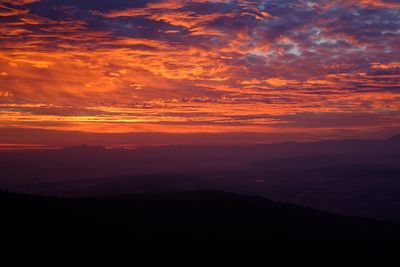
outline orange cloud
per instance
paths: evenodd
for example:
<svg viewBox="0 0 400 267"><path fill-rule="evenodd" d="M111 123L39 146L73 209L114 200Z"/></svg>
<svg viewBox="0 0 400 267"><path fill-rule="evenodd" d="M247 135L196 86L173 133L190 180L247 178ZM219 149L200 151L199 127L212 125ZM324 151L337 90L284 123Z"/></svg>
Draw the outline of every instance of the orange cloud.
<svg viewBox="0 0 400 267"><path fill-rule="evenodd" d="M317 130L325 135L340 131L371 131L397 127L400 107L399 85L400 79L395 26L396 21L388 12L385 19L393 24L372 20L368 24L352 11L338 20L337 10L306 4L278 10L272 1L261 6L252 1L211 1L199 0L150 2L143 6L128 5L124 7L118 3L86 9L78 2L67 10L56 5L50 8L38 1L3 1L0 5L0 16L5 18L0 28L0 129L38 129L50 131L120 134L155 132L173 134L216 133L280 133L284 131L305 133ZM356 8L390 8L387 1L349 1ZM364 120L354 126L343 123L336 116L350 118L363 116ZM344 5L343 1L331 1L330 6ZM374 15L381 17L382 9ZM326 118L331 118L333 122L327 123Z"/></svg>
<svg viewBox="0 0 400 267"><path fill-rule="evenodd" d="M372 63L372 64L371 68L376 69L384 69L382 70L393 69L400 68L400 62L392 62L387 64L381 63L374 63L376 62Z"/></svg>
<svg viewBox="0 0 400 267"><path fill-rule="evenodd" d="M400 3L396 3L395 1L374 0L357 0L356 2L361 5L364 6L368 6L382 8L400 8Z"/></svg>

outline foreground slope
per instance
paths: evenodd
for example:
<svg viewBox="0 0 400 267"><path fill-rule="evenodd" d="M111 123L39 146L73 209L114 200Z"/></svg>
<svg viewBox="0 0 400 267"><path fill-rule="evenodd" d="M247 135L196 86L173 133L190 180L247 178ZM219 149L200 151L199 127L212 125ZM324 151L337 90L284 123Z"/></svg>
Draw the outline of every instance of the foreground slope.
<svg viewBox="0 0 400 267"><path fill-rule="evenodd" d="M133 260L161 260L152 256L162 251L171 257L173 251L193 250L200 251L211 248L222 250L238 248L243 252L254 246L265 251L270 246L278 247L309 242L319 245L339 243L341 247L351 241L360 244L388 244L392 241L400 241L400 228L396 225L359 218L339 216L320 211L282 203L273 202L262 198L217 192L194 192L99 198L62 198L40 197L2 192L0 196L0 208L2 217L3 241L8 246L5 255L10 256L16 253L12 260L31 262L33 261L44 262L48 260L58 266L77 266L81 263L86 266L118 266Z"/></svg>

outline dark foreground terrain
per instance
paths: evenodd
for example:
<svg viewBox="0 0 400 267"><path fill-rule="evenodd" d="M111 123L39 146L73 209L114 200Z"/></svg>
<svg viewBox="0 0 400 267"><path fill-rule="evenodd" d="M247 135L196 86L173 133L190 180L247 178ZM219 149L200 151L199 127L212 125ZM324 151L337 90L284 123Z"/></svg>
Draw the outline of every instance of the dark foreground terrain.
<svg viewBox="0 0 400 267"><path fill-rule="evenodd" d="M256 259L269 262L273 259L283 262L316 259L322 255L327 255L324 261L331 262L344 252L357 258L366 259L380 248L396 248L400 237L400 227L395 224L353 217L340 216L312 209L267 200L263 198L218 192L195 192L92 198L66 198L42 197L2 192L0 198L2 242L5 247L2 251L2 260L10 263L6 266L166 266L172 260L185 266L227 266L231 263L243 266L259 266L249 262ZM362 254L357 254L356 249L360 249ZM219 258L219 263L210 253Z"/></svg>

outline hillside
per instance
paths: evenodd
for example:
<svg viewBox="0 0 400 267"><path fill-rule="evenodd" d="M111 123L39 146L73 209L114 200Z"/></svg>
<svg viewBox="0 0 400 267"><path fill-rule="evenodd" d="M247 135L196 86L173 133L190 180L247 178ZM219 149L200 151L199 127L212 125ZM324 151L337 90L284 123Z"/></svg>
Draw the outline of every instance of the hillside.
<svg viewBox="0 0 400 267"><path fill-rule="evenodd" d="M284 143L247 146L176 146L142 147L134 149L107 149L102 147L78 146L55 150L9 151L0 152L0 189L37 195L70 196L93 196L202 190L231 192L240 194L261 196L270 199L324 210L344 215L358 216L379 219L400 221L400 167L400 143L397 136L386 140L352 140L297 143L293 142Z"/></svg>
<svg viewBox="0 0 400 267"><path fill-rule="evenodd" d="M17 257L13 260L33 262L59 261L63 258L63 266L78 266L78 262L86 266L119 266L132 260L148 260L156 262L160 259L145 255L162 252L168 254L174 251L209 249L224 251L239 249L242 253L249 252L253 246L264 251L270 247L289 249L299 245L311 243L317 246L337 244L341 247L351 244L382 244L400 240L400 228L396 225L359 218L339 216L316 210L267 200L262 198L218 192L186 192L178 193L99 198L65 198L39 197L20 194L0 193L0 206L3 228L2 240L8 244L5 255L9 257L15 253L25 257Z"/></svg>

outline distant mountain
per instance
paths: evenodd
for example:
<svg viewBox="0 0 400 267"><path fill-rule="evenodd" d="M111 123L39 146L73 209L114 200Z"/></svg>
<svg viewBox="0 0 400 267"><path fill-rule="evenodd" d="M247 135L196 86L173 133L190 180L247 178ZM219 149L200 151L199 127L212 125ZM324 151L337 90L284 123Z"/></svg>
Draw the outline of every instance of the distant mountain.
<svg viewBox="0 0 400 267"><path fill-rule="evenodd" d="M340 248L356 242L360 245L374 246L383 242L400 241L400 225L377 222L360 218L339 216L320 211L287 204L274 202L261 198L218 192L184 192L177 193L96 198L73 199L29 196L20 194L0 193L0 207L2 218L2 243L7 245L3 251L3 261L13 253L24 256L12 258L14 263L25 262L32 266L58 262L57 266L130 266L129 262L145 261L146 266L165 263L165 258L155 256L162 252L170 256L181 258L185 250L205 251L211 248L219 252L236 250L241 253L252 252L254 247L266 251L270 247L285 248L284 253L291 253L290 249L297 251L308 242L313 242L316 248L336 244ZM196 266L202 266L199 261L206 259L195 257ZM190 261L186 266L193 266ZM275 256L271 254L268 260Z"/></svg>
<svg viewBox="0 0 400 267"><path fill-rule="evenodd" d="M195 146L185 145L179 146L139 147L135 149L107 149L103 147L83 145L54 150L0 152L0 188L35 194L65 196L100 196L117 194L148 193L195 190L219 190L238 193L263 196L274 200L283 201L349 215L354 215L380 219L400 220L399 208L400 204L400 143L397 136L386 140L352 140L307 142L303 143L289 142L277 144L265 144L245 146L223 146L205 145Z"/></svg>
<svg viewBox="0 0 400 267"><path fill-rule="evenodd" d="M398 135L396 135L390 138L389 140L391 141L400 142L400 134Z"/></svg>
<svg viewBox="0 0 400 267"><path fill-rule="evenodd" d="M61 149L64 151L81 152L89 152L104 151L105 149L105 147L99 146L93 146L89 145L83 144L82 145L72 146L66 147Z"/></svg>

